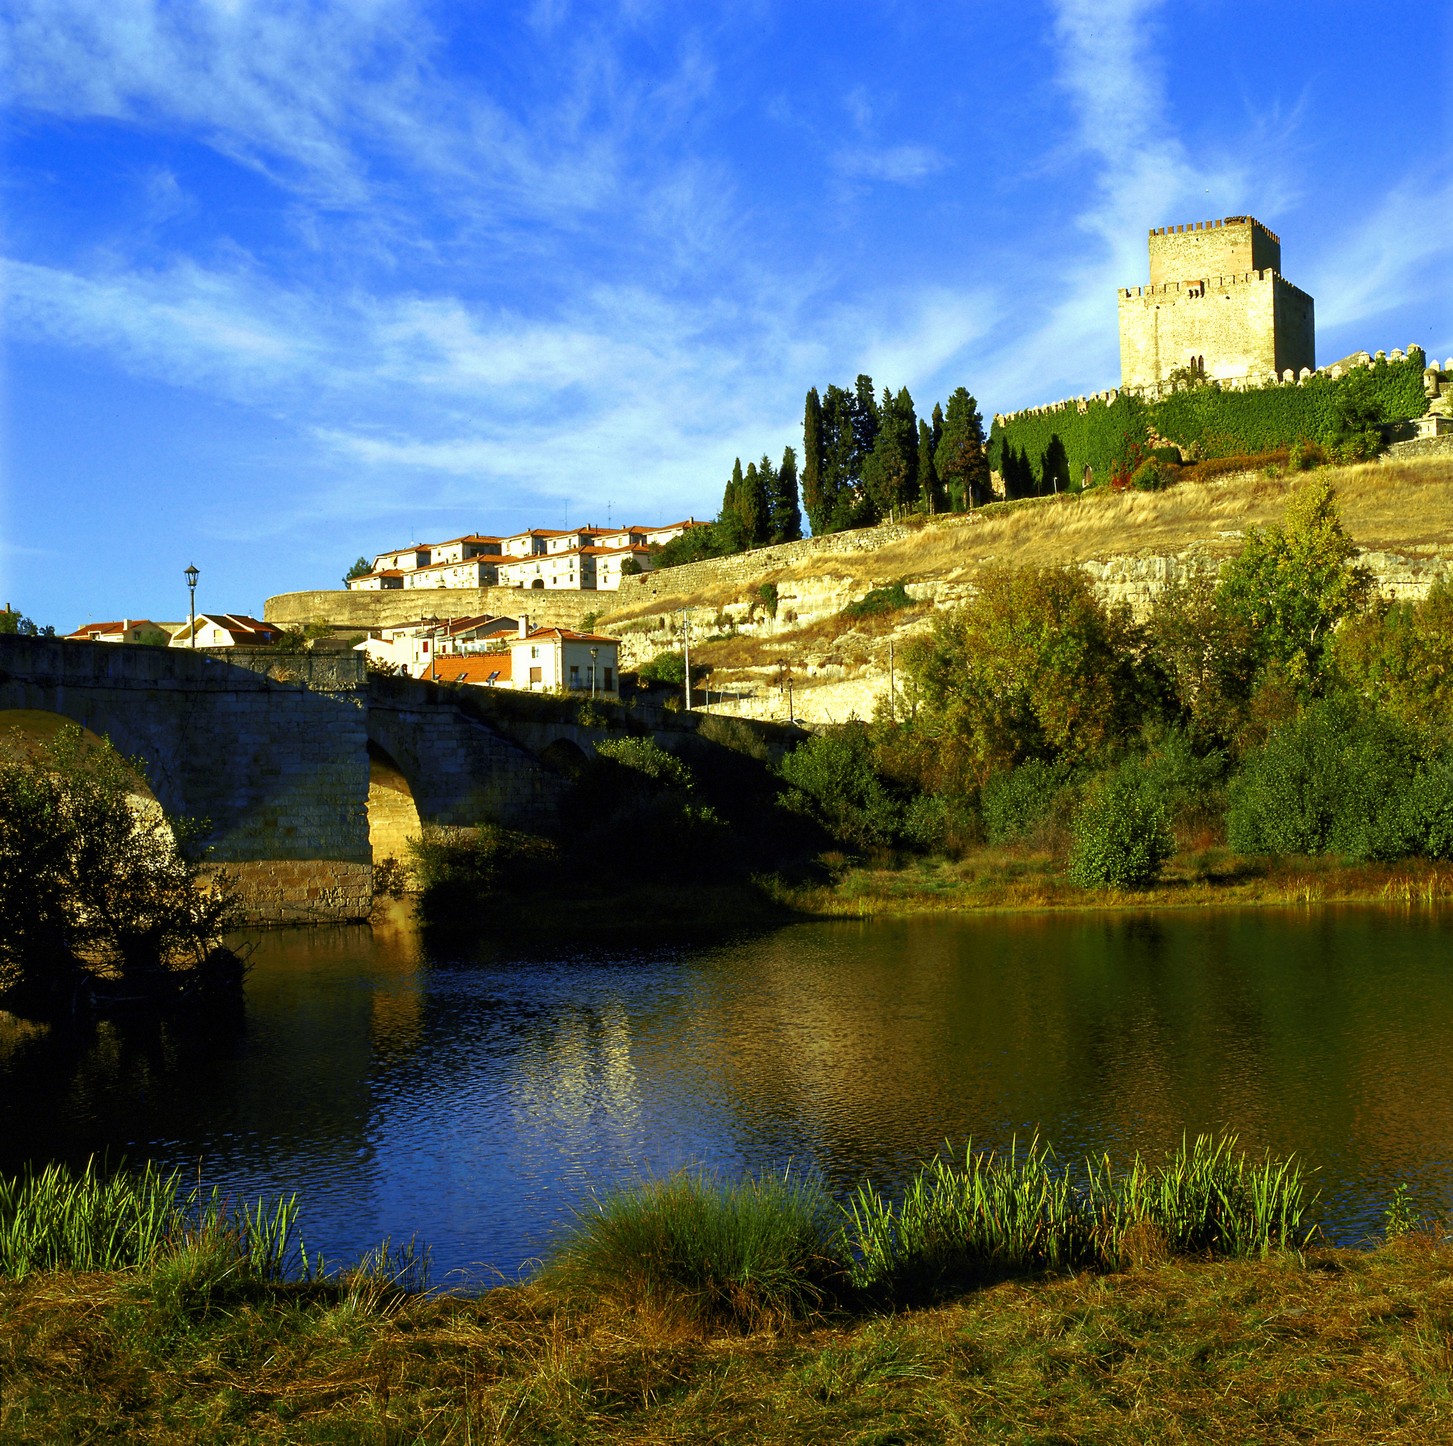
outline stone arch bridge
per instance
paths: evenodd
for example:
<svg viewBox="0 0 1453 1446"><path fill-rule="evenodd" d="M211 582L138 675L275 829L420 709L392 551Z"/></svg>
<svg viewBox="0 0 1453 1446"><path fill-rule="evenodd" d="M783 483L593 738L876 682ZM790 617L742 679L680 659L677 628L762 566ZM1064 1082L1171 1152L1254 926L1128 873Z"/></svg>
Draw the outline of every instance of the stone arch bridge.
<svg viewBox="0 0 1453 1446"><path fill-rule="evenodd" d="M222 652L0 636L0 728L34 729L38 718L71 720L142 761L146 784L167 813L205 820L210 858L236 877L247 914L256 921L316 921L364 918L371 907L374 861L403 852L403 841L423 824L471 826L487 820L525 829L548 824L572 772L609 730L578 721L579 707L567 700L367 676L358 655L229 650ZM673 715L642 708L637 716L665 746L679 752L711 745L699 714ZM780 750L791 730L732 720Z"/></svg>

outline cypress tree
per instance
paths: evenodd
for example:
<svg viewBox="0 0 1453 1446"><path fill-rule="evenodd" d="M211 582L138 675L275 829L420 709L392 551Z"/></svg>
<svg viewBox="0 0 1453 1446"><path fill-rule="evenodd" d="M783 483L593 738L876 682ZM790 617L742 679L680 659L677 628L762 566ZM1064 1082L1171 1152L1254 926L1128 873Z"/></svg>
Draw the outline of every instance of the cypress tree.
<svg viewBox="0 0 1453 1446"><path fill-rule="evenodd" d="M873 379L865 374L858 374L853 399L852 422L854 457L852 472L855 483L860 482L863 467L875 444L881 425L881 416L874 389Z"/></svg>
<svg viewBox="0 0 1453 1446"><path fill-rule="evenodd" d="M798 493L797 457L793 448L789 446L784 449L781 465L776 471L776 481L769 498L769 508L771 520L771 541L786 542L798 540L802 537L802 523Z"/></svg>
<svg viewBox="0 0 1453 1446"><path fill-rule="evenodd" d="M815 387L809 390L806 397L803 432L803 453L802 498L812 532L819 535L825 529L831 509L824 494L823 476L824 458L823 413L818 391Z"/></svg>
<svg viewBox="0 0 1453 1446"><path fill-rule="evenodd" d="M834 385L829 385L824 393L822 407L822 429L823 459L821 488L824 508L822 528L813 522L813 533L841 530L854 525L859 509L860 465L856 450L855 426L857 410L854 394Z"/></svg>
<svg viewBox="0 0 1453 1446"><path fill-rule="evenodd" d="M876 441L864 464L862 476L864 493L871 503L876 518L892 514L911 504L918 492L918 431L911 397L905 387L895 397L885 388Z"/></svg>
<svg viewBox="0 0 1453 1446"><path fill-rule="evenodd" d="M744 549L761 546L769 539L770 525L767 482L756 463L748 465L745 476L738 492L738 509ZM764 457L768 473L772 472L771 463Z"/></svg>
<svg viewBox="0 0 1453 1446"><path fill-rule="evenodd" d="M737 458L725 489L718 524L724 540L732 553L741 551L749 544L743 529L742 497L745 481L739 457Z"/></svg>
<svg viewBox="0 0 1453 1446"><path fill-rule="evenodd" d="M928 421L920 419L918 425L918 498L920 509L931 516L940 510L939 483L934 461L934 430Z"/></svg>
<svg viewBox="0 0 1453 1446"><path fill-rule="evenodd" d="M952 505L961 510L983 500L989 493L988 463L982 420L974 398L961 386L949 398L943 430L934 456L938 474L948 488Z"/></svg>

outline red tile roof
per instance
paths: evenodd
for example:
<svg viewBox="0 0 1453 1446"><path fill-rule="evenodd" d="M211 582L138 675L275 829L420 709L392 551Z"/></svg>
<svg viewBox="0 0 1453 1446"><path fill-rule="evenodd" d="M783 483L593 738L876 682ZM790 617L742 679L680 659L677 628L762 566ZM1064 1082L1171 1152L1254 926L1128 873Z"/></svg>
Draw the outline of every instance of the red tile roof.
<svg viewBox="0 0 1453 1446"><path fill-rule="evenodd" d="M516 639L521 642L558 636L564 641L579 641L605 643L618 646L620 640L602 635L580 632L560 627L533 628L524 639Z"/></svg>
<svg viewBox="0 0 1453 1446"><path fill-rule="evenodd" d="M435 678L440 682L479 685L509 683L512 679L512 655L508 652L466 656L441 655L435 660L431 671L426 671L424 677Z"/></svg>

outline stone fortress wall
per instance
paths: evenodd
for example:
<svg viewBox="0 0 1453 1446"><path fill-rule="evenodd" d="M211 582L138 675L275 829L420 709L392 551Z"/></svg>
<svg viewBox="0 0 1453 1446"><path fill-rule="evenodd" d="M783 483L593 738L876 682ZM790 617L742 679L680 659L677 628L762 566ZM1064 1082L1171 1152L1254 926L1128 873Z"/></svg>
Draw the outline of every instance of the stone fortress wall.
<svg viewBox="0 0 1453 1446"><path fill-rule="evenodd" d="M1281 276L1280 239L1252 217L1232 217L1221 220L1153 229L1149 236L1150 285L1121 288L1117 299L1123 389L1159 391L1173 372L1183 368L1224 383L1255 381L1315 367L1314 299Z"/></svg>
<svg viewBox="0 0 1453 1446"><path fill-rule="evenodd" d="M422 617L529 616L532 622L545 626L579 627L587 616L605 611L613 594L588 591L542 590L495 586L381 591L315 590L284 593L265 600L263 619L288 627L324 622L340 629L366 631L415 621Z"/></svg>

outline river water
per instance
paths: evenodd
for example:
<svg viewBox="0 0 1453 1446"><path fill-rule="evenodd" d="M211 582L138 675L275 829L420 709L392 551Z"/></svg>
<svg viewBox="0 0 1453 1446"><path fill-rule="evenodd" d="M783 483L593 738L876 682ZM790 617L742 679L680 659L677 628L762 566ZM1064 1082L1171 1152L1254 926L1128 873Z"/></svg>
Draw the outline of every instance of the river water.
<svg viewBox="0 0 1453 1446"><path fill-rule="evenodd" d="M793 1165L843 1190L866 1175L889 1187L946 1140L998 1146L1037 1130L1065 1157L1168 1148L1186 1131L1231 1127L1249 1148L1298 1153L1318 1169L1322 1219L1335 1238L1354 1244L1378 1228L1386 1198L1404 1180L1425 1210L1453 1207L1453 914L1330 909L1122 914L932 916L907 920L805 924L714 946L431 959L402 915L381 927L278 931L258 937L242 1030L201 1038L167 1027L103 1027L87 1040L64 1039L0 1016L0 1168L94 1153L183 1166L239 1195L299 1191L307 1245L341 1265L388 1235L430 1244L436 1281L462 1283L514 1277L592 1190L694 1164L730 1173Z"/></svg>

